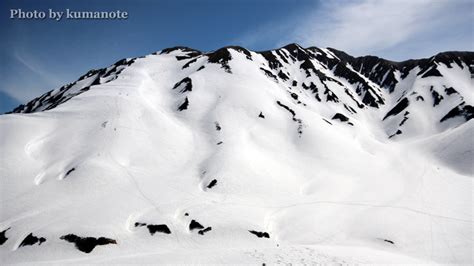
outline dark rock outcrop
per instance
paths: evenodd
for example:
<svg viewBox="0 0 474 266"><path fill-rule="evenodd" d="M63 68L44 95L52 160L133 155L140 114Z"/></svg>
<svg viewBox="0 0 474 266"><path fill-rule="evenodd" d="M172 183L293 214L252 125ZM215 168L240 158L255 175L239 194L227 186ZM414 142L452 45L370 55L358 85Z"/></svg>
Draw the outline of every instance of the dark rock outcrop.
<svg viewBox="0 0 474 266"><path fill-rule="evenodd" d="M74 234L69 234L67 235L61 236L60 239L72 243L74 243L76 248L81 251L86 253L90 253L96 246L100 245L117 244L116 240L108 238L102 237L97 238L93 237L80 237Z"/></svg>
<svg viewBox="0 0 474 266"><path fill-rule="evenodd" d="M20 244L19 247L23 247L24 246L37 244L40 245L46 241L47 240L43 237L37 237L30 233L30 234L26 236Z"/></svg>
<svg viewBox="0 0 474 266"><path fill-rule="evenodd" d="M269 233L265 232L261 232L252 230L249 230L249 232L255 235L259 238L270 238Z"/></svg>

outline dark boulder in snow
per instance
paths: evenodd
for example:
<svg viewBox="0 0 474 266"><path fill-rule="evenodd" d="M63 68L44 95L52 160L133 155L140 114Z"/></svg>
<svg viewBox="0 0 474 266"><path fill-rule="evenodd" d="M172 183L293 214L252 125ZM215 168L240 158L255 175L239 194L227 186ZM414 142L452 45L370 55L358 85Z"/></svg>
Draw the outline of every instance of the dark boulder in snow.
<svg viewBox="0 0 474 266"><path fill-rule="evenodd" d="M338 119L339 120L342 122L346 122L349 121L349 118L344 115L340 113L337 113L330 119L334 120Z"/></svg>
<svg viewBox="0 0 474 266"><path fill-rule="evenodd" d="M401 126L408 120L408 116L407 118L406 113L404 117L403 119L399 124L399 126ZM405 112L407 113L409 112Z"/></svg>
<svg viewBox="0 0 474 266"><path fill-rule="evenodd" d="M207 232L212 230L212 227L208 227L204 229L198 231L198 234L203 235Z"/></svg>
<svg viewBox="0 0 474 266"><path fill-rule="evenodd" d="M147 225L146 223L136 222L135 225L135 227L141 227L146 226L150 234L153 235L157 232L168 234L171 234L171 232L169 228L166 224L157 224L159 225L153 224L149 224Z"/></svg>
<svg viewBox="0 0 474 266"><path fill-rule="evenodd" d="M249 232L255 235L259 238L270 238L269 234L266 232L262 232L251 230L249 230Z"/></svg>
<svg viewBox="0 0 474 266"><path fill-rule="evenodd" d="M72 172L76 170L74 167L70 169L69 169L66 173L64 177L65 178L71 174Z"/></svg>
<svg viewBox="0 0 474 266"><path fill-rule="evenodd" d="M209 189L213 187L217 184L217 180L215 179L214 179L207 185L207 189L208 187Z"/></svg>
<svg viewBox="0 0 474 266"><path fill-rule="evenodd" d="M189 104L189 101L187 97L186 97L184 102L178 107L178 111L182 111L187 109Z"/></svg>
<svg viewBox="0 0 474 266"><path fill-rule="evenodd" d="M0 232L0 245L2 245L9 239L6 236L6 232L11 228L8 228Z"/></svg>
<svg viewBox="0 0 474 266"><path fill-rule="evenodd" d="M169 228L166 224L157 224L159 225L152 224L148 224L147 227L151 235L153 235L157 232L163 233L166 234L171 234L171 232Z"/></svg>
<svg viewBox="0 0 474 266"><path fill-rule="evenodd" d="M202 225L198 222L194 220L192 220L189 226L189 230L191 231L197 229L204 229L204 226Z"/></svg>
<svg viewBox="0 0 474 266"><path fill-rule="evenodd" d="M402 131L398 129L395 133L389 136L389 138L391 138L397 135L403 134L402 133Z"/></svg>
<svg viewBox="0 0 474 266"><path fill-rule="evenodd" d="M36 237L31 233L20 243L19 247L21 247L29 245L33 245L38 243L38 245L40 245L47 240L43 237Z"/></svg>
<svg viewBox="0 0 474 266"><path fill-rule="evenodd" d="M207 232L213 229L211 228L213 227L205 227L201 224L198 222L194 220L192 220L189 226L189 231L198 230L198 234L203 235Z"/></svg>
<svg viewBox="0 0 474 266"><path fill-rule="evenodd" d="M90 253L96 246L100 245L117 244L116 240L108 238L102 237L97 238L93 237L80 237L74 234L69 234L67 235L61 236L60 239L72 243L74 243L76 248L81 251L86 253Z"/></svg>
<svg viewBox="0 0 474 266"><path fill-rule="evenodd" d="M293 99L298 100L298 95L295 93L291 93L290 95Z"/></svg>

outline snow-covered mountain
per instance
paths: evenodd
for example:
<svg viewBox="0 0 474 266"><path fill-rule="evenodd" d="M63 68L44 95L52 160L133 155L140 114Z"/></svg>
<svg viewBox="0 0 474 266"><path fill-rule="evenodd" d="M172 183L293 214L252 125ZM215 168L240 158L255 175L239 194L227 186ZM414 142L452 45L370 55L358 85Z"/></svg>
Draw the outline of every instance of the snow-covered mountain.
<svg viewBox="0 0 474 266"><path fill-rule="evenodd" d="M233 46L206 53L185 47L173 47L144 57L124 59L106 68L90 71L75 82L49 92L0 116L1 155L0 160L0 258L3 263L38 262L57 263L339 263L419 263L423 262L472 263L474 125L473 94L474 52L444 52L427 59L394 62L371 56L353 57L341 51L292 44L272 51L256 52Z"/></svg>

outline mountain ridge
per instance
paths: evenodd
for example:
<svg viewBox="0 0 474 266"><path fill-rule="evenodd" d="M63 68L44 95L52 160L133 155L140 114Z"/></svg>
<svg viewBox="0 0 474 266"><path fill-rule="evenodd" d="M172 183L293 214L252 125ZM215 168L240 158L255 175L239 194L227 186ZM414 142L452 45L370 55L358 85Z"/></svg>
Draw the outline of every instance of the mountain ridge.
<svg viewBox="0 0 474 266"><path fill-rule="evenodd" d="M338 83L352 99L353 103L343 102L345 109L350 113L354 113L356 109L367 107L378 108L385 105L386 98L392 94L399 83L405 80L411 71L417 68L416 75L422 78L435 77L442 77L437 65L443 65L451 69L455 65L462 69L467 68L470 74L474 76L474 52L451 51L439 53L429 58L413 59L397 62L391 61L374 56L366 56L354 57L333 48L302 47L294 42L279 48L272 50L254 52L240 46L226 46L210 52L204 52L184 46L178 46L167 48L151 54L156 56L177 52L183 55L175 55L178 62L187 62L182 66L183 70L196 62L197 58L206 57L208 63L220 64L226 72L232 73L228 63L232 58L230 51L235 51L244 55L248 60L252 61L252 56L262 56L267 62L268 69L259 67L268 77L276 81L280 80L292 82L288 87L296 87L300 85L289 73L287 67L300 70L306 73L306 78L317 77L321 84L317 86L309 80L309 84L301 83L302 88L313 91L317 100L322 101L321 89L326 97L326 101L339 102L340 93L335 93L327 87L326 82ZM96 70L91 70L76 81L60 88L46 93L25 104L20 105L9 113L27 113L51 109L88 90L93 86L109 82L117 78L123 69L131 65L142 57L121 59L109 67ZM438 121L443 122L451 117L464 117L467 122L474 117L472 104L466 104L461 95L458 105L450 107ZM442 100L443 96L435 89L431 88L432 97ZM457 90L451 86L445 86L445 90L459 94ZM356 88L352 88L341 83L340 77ZM387 96L380 90L388 90ZM416 101L426 98L420 95ZM394 109L397 103L393 103L390 109ZM387 118L388 112L380 117ZM206 66L202 65L198 71Z"/></svg>
<svg viewBox="0 0 474 266"><path fill-rule="evenodd" d="M314 264L455 263L472 264L472 219L473 163L474 159L473 80L470 65L472 53L460 57L451 53L398 66L373 57L353 58L325 47L307 49L291 44L283 48L259 53L235 46L206 53L183 47L165 49L142 57L123 59L108 67L87 72L74 82L44 94L9 114L0 115L0 196L0 258L4 264L25 263L69 263L218 264L233 262L253 264L308 263Z"/></svg>

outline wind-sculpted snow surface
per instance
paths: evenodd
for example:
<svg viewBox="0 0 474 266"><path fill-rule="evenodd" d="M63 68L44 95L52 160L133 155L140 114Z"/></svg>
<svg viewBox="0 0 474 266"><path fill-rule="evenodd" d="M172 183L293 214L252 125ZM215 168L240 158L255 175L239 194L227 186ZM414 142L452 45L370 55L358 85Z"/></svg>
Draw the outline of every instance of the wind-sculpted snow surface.
<svg viewBox="0 0 474 266"><path fill-rule="evenodd" d="M122 60L107 68L91 71L75 82L41 96L0 117L1 154L0 159L0 264L23 263L72 264L177 263L329 264L338 263L472 263L473 117L473 52L447 52L425 59L394 62L370 56L355 58L335 49L303 48L295 43L272 51L256 52L233 46L206 53L184 47L169 48L144 57Z"/></svg>

